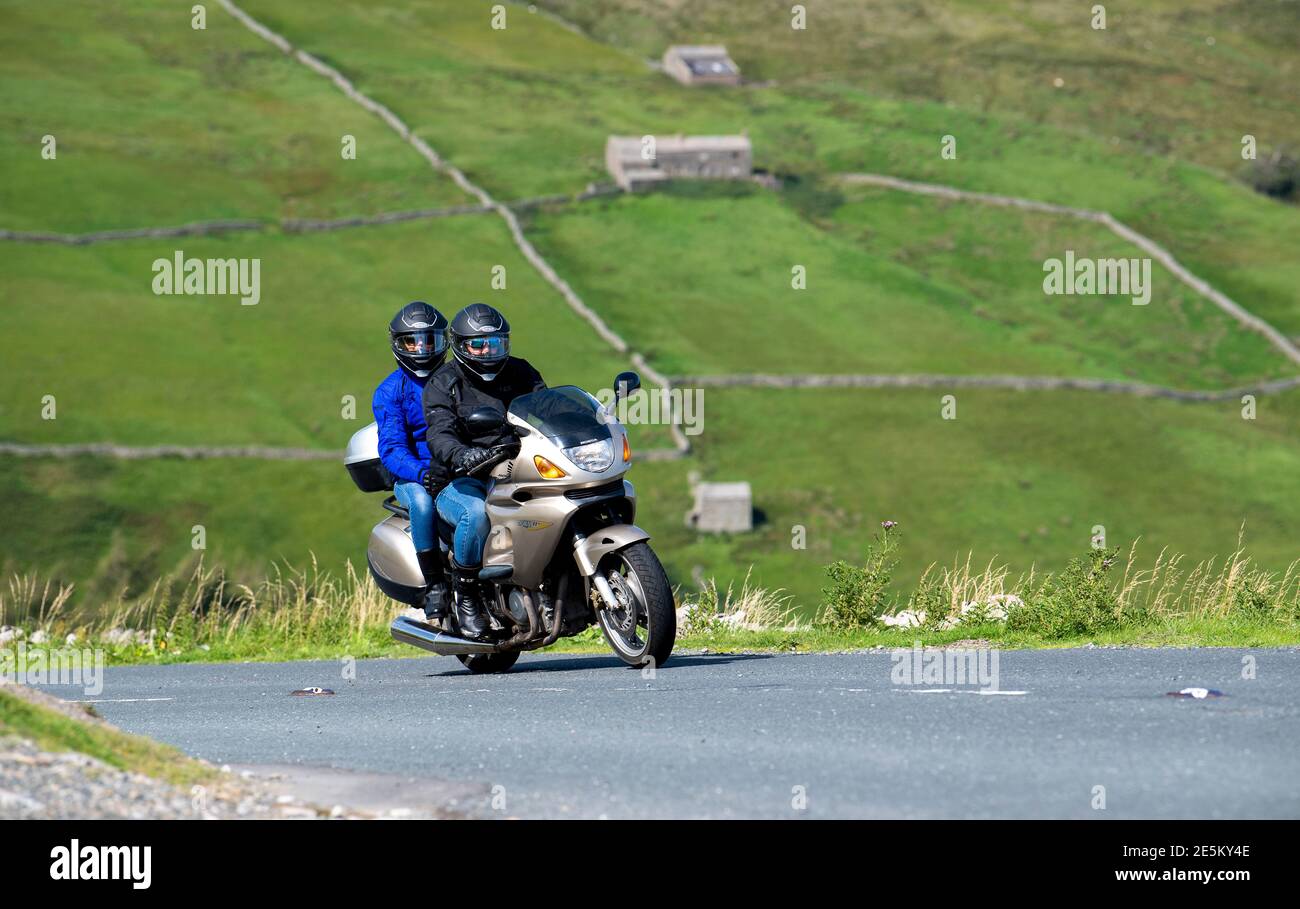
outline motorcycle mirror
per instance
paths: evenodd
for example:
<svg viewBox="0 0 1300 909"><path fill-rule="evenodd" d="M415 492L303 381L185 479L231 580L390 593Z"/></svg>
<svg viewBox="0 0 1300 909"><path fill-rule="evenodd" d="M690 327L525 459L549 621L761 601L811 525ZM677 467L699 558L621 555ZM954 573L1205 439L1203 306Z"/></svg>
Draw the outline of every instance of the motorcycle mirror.
<svg viewBox="0 0 1300 909"><path fill-rule="evenodd" d="M632 371L625 371L617 375L614 382L615 396L615 400L628 397L641 388L641 384L640 379L637 373Z"/></svg>
<svg viewBox="0 0 1300 909"><path fill-rule="evenodd" d="M466 427L471 434L476 436L483 435L499 430L505 424L505 416L499 409L488 407L482 407L471 412L464 420Z"/></svg>

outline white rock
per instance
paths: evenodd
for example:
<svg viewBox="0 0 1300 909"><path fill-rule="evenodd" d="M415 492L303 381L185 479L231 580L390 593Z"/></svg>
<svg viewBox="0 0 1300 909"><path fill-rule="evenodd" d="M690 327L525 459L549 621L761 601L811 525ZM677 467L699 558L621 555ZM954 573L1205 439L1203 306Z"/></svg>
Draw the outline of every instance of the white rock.
<svg viewBox="0 0 1300 909"><path fill-rule="evenodd" d="M151 636L144 631L121 628L113 628L103 633L102 640L109 644L117 646L147 643Z"/></svg>
<svg viewBox="0 0 1300 909"><path fill-rule="evenodd" d="M968 601L963 603L958 616L949 617L939 624L939 630L946 630L955 627L970 613L982 610L990 621L1005 621L1009 607L1023 605L1022 601L1016 594L994 594L982 603L978 601ZM926 615L925 611L904 610L895 614L882 616L880 621L887 626L905 628L918 627L925 622Z"/></svg>

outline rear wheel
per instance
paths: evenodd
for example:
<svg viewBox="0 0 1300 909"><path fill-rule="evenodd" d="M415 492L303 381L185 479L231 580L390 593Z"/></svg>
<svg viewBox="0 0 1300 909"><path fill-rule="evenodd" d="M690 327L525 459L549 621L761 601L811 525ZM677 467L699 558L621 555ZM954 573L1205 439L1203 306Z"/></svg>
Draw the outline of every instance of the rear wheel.
<svg viewBox="0 0 1300 909"><path fill-rule="evenodd" d="M458 659L474 674L502 673L512 668L520 655L518 651L507 651L498 653L458 655Z"/></svg>
<svg viewBox="0 0 1300 909"><path fill-rule="evenodd" d="M618 606L610 606L601 601L596 616L606 640L621 659L632 666L663 665L668 659L675 643L676 627L675 605L666 575L655 553L645 542L637 542L607 556L597 570L609 585Z"/></svg>

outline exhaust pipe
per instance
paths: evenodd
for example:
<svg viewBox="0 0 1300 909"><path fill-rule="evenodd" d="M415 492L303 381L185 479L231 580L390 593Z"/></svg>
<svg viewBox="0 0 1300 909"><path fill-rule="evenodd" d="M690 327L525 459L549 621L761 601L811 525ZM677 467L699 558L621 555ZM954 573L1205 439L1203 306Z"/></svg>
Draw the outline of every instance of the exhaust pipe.
<svg viewBox="0 0 1300 909"><path fill-rule="evenodd" d="M390 625L390 633L393 639L401 643L412 645L440 655L454 656L476 654L488 654L498 652L497 645L472 641L439 631L428 624L403 616L397 616Z"/></svg>

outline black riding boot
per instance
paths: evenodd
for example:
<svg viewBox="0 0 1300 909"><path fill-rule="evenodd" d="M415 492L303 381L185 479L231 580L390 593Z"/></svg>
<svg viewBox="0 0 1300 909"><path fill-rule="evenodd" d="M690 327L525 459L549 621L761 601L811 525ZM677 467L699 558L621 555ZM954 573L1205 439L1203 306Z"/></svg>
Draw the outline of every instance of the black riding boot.
<svg viewBox="0 0 1300 909"><path fill-rule="evenodd" d="M464 568L456 564L453 559L452 566L455 589L455 606L457 622L462 637L476 641L489 640L489 624L478 596L478 576L479 568Z"/></svg>
<svg viewBox="0 0 1300 909"><path fill-rule="evenodd" d="M443 567L442 553L437 549L417 552L417 558L426 583L430 587L424 599L423 608L427 619L431 621L443 618L447 615L450 602L450 597Z"/></svg>

